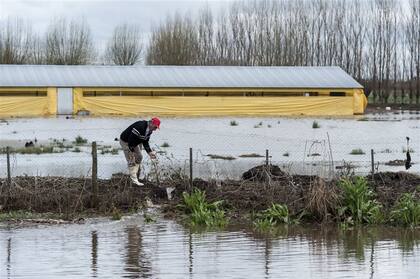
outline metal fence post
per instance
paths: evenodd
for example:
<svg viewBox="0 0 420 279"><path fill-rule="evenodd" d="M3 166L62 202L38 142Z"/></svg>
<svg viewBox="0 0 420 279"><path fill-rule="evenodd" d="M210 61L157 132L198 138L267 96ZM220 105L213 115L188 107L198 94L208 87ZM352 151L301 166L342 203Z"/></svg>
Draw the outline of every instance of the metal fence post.
<svg viewBox="0 0 420 279"><path fill-rule="evenodd" d="M92 206L95 207L97 206L98 200L98 193L97 174L97 146L95 141L93 142L92 143L92 189L93 193L92 198Z"/></svg>
<svg viewBox="0 0 420 279"><path fill-rule="evenodd" d="M189 159L190 163L190 190L192 190L193 186L193 152L191 147L189 150L190 156L190 161Z"/></svg>
<svg viewBox="0 0 420 279"><path fill-rule="evenodd" d="M10 161L10 149L7 145L6 149L7 159L7 182L8 186L11 186L11 178Z"/></svg>

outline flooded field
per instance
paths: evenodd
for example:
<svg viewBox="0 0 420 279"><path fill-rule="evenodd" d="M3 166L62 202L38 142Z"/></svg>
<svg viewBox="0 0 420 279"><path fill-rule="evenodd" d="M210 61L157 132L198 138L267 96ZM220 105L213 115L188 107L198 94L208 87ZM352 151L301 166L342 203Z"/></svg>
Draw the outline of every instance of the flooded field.
<svg viewBox="0 0 420 279"><path fill-rule="evenodd" d="M265 161L266 150L269 150L269 160L290 173L299 174L313 174L324 176L328 173L340 171L346 164L359 174L368 174L372 169L371 150L374 150L374 166L377 171L403 171L407 148L406 137L411 139L409 147L411 154L413 165L409 172L420 174L420 116L417 111L408 112L401 111L384 114L371 114L362 116L335 119L327 118L249 118L234 117L228 118L162 118L162 128L151 137L151 146L159 151L159 166L168 165L189 170L189 148L193 148L194 172L197 177L210 178L231 178L236 179L246 170ZM49 175L79 177L89 175L91 167L91 156L90 141L97 141L99 146L119 149L119 144L115 140L126 126L139 119L133 118L81 118L62 118L8 119L0 122L1 131L0 146L23 147L28 140L36 141L36 145L48 145L55 141L72 147L68 149L56 150L65 153L28 154L12 154L11 161L12 175ZM98 150L98 175L102 178L109 178L113 173L126 172L126 164L121 150L111 154ZM74 146L72 142L79 135L88 141L86 145ZM154 167L146 157L143 173L147 173ZM209 155L231 157L232 160L214 159ZM6 171L4 167L0 171L0 177L6 177ZM5 166L5 156L0 156L0 164ZM262 157L242 157L254 153ZM318 128L313 128L316 121Z"/></svg>
<svg viewBox="0 0 420 279"><path fill-rule="evenodd" d="M160 218L155 223L145 223L142 216L134 215L115 222L102 219L89 220L84 224L60 225L37 225L15 226L0 225L0 278L417 278L420 273L420 231L388 227L373 227L343 231L335 227L302 227L296 226L282 227L273 235L260 234L244 226L229 227L220 231L193 232L177 223Z"/></svg>

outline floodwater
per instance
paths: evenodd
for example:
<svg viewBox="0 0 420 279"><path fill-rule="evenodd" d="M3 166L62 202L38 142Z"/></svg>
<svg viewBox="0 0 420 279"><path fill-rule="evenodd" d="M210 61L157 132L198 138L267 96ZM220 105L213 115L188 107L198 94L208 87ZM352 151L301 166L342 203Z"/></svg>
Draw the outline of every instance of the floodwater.
<svg viewBox="0 0 420 279"><path fill-rule="evenodd" d="M189 148L193 149L193 168L195 177L223 179L229 178L236 179L245 171L254 166L265 162L266 149L268 150L270 162L293 174L328 175L332 172L339 172L343 167L350 164L356 174L368 174L372 169L371 150L374 150L374 167L376 171L404 171L405 150L407 149L406 136L411 138L409 147L413 164L409 172L420 174L420 115L418 111L407 112L402 111L379 115L373 114L343 118L256 118L249 117L189 118L162 118L162 128L154 133L150 141L152 147L160 152L158 156L159 167L180 168L189 172ZM37 139L37 145L50 143L54 140L65 140L65 145L70 144L79 135L91 142L96 140L100 146L119 147L119 143L113 140L130 124L139 119L133 118L104 118L78 117L69 119L59 118L36 118L8 119L0 123L0 147L10 146L23 147L26 141ZM32 155L11 154L11 175L71 176L77 177L90 175L92 161L90 145L79 147L81 152L73 152ZM98 149L98 177L109 178L113 173L127 172L126 162L121 150L118 155L104 154ZM150 173L154 166L144 152L144 173ZM209 155L230 156L235 160L211 159ZM253 153L263 156L258 158L244 158L239 156ZM7 177L6 167L1 167L0 177ZM6 166L6 156L0 158L0 166ZM316 129L312 128L314 120L321 126ZM400 165L388 165L396 160L400 161ZM238 126L229 125L234 119ZM355 150L362 154L350 154ZM169 147L161 147L165 143Z"/></svg>
<svg viewBox="0 0 420 279"><path fill-rule="evenodd" d="M237 226L215 231L194 232L173 221L158 218L156 222L146 224L140 215L133 215L118 221L111 221L103 219L89 220L84 224L58 225L0 226L0 278L194 278L420 278L420 230L415 230L387 227L375 227L343 231L335 227L281 227L276 233L269 235L259 234L244 226Z"/></svg>

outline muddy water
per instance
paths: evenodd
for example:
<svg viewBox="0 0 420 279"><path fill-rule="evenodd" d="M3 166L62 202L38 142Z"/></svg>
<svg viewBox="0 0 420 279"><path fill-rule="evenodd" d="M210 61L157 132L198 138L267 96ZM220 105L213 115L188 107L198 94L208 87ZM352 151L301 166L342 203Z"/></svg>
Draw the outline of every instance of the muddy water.
<svg viewBox="0 0 420 279"><path fill-rule="evenodd" d="M174 222L161 219L154 223L145 224L140 216L131 216L119 221L97 220L80 225L46 225L10 227L0 226L0 278L281 278L420 278L420 230L415 231L385 227L368 228L343 232L334 227L298 227L280 228L275 234L269 235L258 234L245 227L231 227L223 230L210 232L193 232Z"/></svg>

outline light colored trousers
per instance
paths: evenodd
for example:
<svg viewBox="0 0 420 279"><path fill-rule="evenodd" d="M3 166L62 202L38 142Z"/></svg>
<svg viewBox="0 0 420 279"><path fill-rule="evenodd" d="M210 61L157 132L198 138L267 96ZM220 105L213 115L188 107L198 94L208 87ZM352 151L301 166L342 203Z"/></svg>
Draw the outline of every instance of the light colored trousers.
<svg viewBox="0 0 420 279"><path fill-rule="evenodd" d="M142 156L141 152L142 148L141 145L137 145L134 149L134 152L130 151L129 147L127 142L123 141L120 138L120 144L123 150L125 157L127 161L128 167L132 167L140 164L142 160Z"/></svg>

